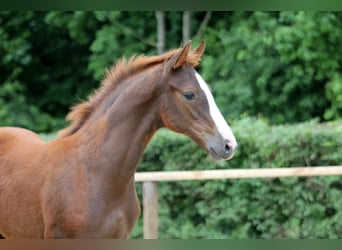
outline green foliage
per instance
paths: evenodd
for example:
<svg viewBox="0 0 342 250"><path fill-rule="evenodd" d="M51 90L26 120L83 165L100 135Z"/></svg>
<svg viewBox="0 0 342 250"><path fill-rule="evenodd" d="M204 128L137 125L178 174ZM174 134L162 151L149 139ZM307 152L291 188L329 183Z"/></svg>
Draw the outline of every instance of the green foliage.
<svg viewBox="0 0 342 250"><path fill-rule="evenodd" d="M159 232L160 238L277 238L342 238L342 220L340 190L342 185L341 178L337 176L330 177L299 177L260 179L216 180L204 181L190 181L159 183ZM269 126L265 121L245 118L240 121L233 123L232 127L239 143L239 147L235 157L227 162L212 162L203 150L183 136L163 130L154 137L145 152L138 171L199 170L203 169L234 168L267 168L305 166L318 166L339 165L342 161L342 156L339 150L342 146L342 126L341 122L319 124L315 121L294 125ZM133 238L142 237L142 217L133 231ZM137 184L138 192L141 200L141 185Z"/></svg>
<svg viewBox="0 0 342 250"><path fill-rule="evenodd" d="M90 47L92 53L89 60L89 69L93 72L95 79L100 80L103 78L104 70L113 64L117 60L122 57L129 57L135 54L148 53L152 52L157 53L153 45L156 38L155 32L150 32L156 28L155 20L153 12L108 12L104 11L95 13L98 20L101 24L101 28L96 31L95 39L93 41Z"/></svg>
<svg viewBox="0 0 342 250"><path fill-rule="evenodd" d="M65 115L71 100L74 100L75 91L71 91L75 88L75 83L80 82L83 76L75 72L75 70L71 67L73 62L80 65L79 56L82 53L75 48L71 48L73 53L67 51L70 44L62 32L53 26L45 24L45 17L46 13L41 12L37 13L31 12L0 12L0 38L1 36L0 50L0 72L0 84L1 96L0 102L2 103L0 125L22 126L38 132L55 130L56 128L64 126L60 114ZM65 67L65 55L73 55L73 58L68 58L69 67Z"/></svg>
<svg viewBox="0 0 342 250"><path fill-rule="evenodd" d="M303 121L318 117L321 121L341 118L341 75L342 32L339 28L342 24L342 14L338 12L281 11L283 12L213 12L203 35L192 38L196 44L202 37L206 40L207 48L200 67L200 71L211 85L218 104L225 116L235 119L245 115L263 117L274 124ZM40 12L27 11L25 12L0 12L0 87L13 83L20 88L20 93L25 100L25 105L33 108L22 112L29 112L31 116L42 115L43 119L35 118L44 123L35 128L35 122L21 125L37 131L57 130L64 125L63 120L70 106L85 98L98 87L106 69L121 57L129 57L135 54L157 54L156 45L157 41L155 12L97 11L93 12L79 11L62 12L58 11ZM166 49L178 47L182 40L182 12L165 12L166 42ZM191 28L193 36L198 32L206 12L191 12ZM13 118L2 118L8 121L0 121L0 125L6 125ZM7 104L2 109L12 105L6 100L1 100ZM59 122L51 121L56 118Z"/></svg>
<svg viewBox="0 0 342 250"><path fill-rule="evenodd" d="M326 91L327 99L331 102L331 106L325 111L324 116L327 120L336 119L342 118L342 75L340 74L336 74L332 79L331 81L327 83L326 87Z"/></svg>
<svg viewBox="0 0 342 250"><path fill-rule="evenodd" d="M203 59L202 67L204 76L208 82L212 82L213 90L223 111L231 117L237 118L244 113L255 116L261 115L268 118L273 123L303 121L317 117L324 120L324 112L333 100L326 98L325 87L341 69L342 31L336 28L342 25L342 13L332 12L254 12L252 13L235 13L230 17L219 20L224 23L225 19L227 28L218 29L214 26L206 31L206 38L208 46L208 53Z"/></svg>
<svg viewBox="0 0 342 250"><path fill-rule="evenodd" d="M23 12L19 15L9 12L0 12L0 56L0 84L0 124L3 126L14 126L25 127L39 131L50 131L57 126L58 120L53 119L50 115L40 112L39 108L35 105L30 103L27 96L25 95L27 88L21 77L29 66L34 60L30 51L33 47L28 40L31 35L31 30L24 28L31 24L28 22L33 19L33 12Z"/></svg>
<svg viewBox="0 0 342 250"><path fill-rule="evenodd" d="M41 114L36 106L28 103L25 96L22 92L22 86L17 82L8 82L1 86L0 87L0 120L2 126L9 126L24 127L33 129L37 131L50 131L57 126L59 121L51 117L47 114Z"/></svg>

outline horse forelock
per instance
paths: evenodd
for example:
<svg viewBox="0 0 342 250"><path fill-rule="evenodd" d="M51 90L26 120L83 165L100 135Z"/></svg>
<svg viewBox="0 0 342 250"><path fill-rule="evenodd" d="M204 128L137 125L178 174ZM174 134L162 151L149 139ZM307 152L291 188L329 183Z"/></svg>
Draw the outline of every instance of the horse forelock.
<svg viewBox="0 0 342 250"><path fill-rule="evenodd" d="M91 115L106 97L110 96L116 88L119 85L126 79L139 73L155 65L163 63L169 60L173 56L179 52L182 48L174 49L157 56L147 56L143 55L139 56L133 56L129 59L123 58L119 60L116 64L105 72L105 77L99 89L85 101L72 107L71 111L67 116L67 120L71 124L59 132L60 137L68 136L73 134L88 120ZM198 54L194 51L189 51L186 62L182 63L194 67L198 66L201 59L201 54Z"/></svg>

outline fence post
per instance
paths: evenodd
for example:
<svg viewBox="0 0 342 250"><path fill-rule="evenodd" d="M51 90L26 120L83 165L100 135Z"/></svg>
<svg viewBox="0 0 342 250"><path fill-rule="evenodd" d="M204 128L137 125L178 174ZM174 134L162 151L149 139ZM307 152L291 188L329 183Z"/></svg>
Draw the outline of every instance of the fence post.
<svg viewBox="0 0 342 250"><path fill-rule="evenodd" d="M157 239L158 237L158 192L157 183L155 182L143 182L143 217L144 235L144 239Z"/></svg>

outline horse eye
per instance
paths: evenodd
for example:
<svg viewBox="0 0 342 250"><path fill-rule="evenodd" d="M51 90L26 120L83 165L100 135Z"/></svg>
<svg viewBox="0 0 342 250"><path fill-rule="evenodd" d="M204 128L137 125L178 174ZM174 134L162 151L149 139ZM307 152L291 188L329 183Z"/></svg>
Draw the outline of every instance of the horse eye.
<svg viewBox="0 0 342 250"><path fill-rule="evenodd" d="M183 93L183 97L184 96L186 100L190 101L195 99L196 96L195 95L192 91L188 91L188 92Z"/></svg>

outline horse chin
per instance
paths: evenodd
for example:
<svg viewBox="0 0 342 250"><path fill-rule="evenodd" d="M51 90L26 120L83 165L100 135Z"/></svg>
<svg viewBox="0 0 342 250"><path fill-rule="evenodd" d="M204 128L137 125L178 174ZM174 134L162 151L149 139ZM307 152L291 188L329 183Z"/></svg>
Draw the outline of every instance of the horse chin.
<svg viewBox="0 0 342 250"><path fill-rule="evenodd" d="M224 154L225 155L221 155L216 152L214 148L209 148L209 154L212 160L216 161L223 160L229 160L233 158L234 154L235 153L233 153L229 155L228 156Z"/></svg>
<svg viewBox="0 0 342 250"><path fill-rule="evenodd" d="M216 161L221 160L222 160L222 157L219 156L213 148L210 148L209 150L209 154L212 160Z"/></svg>

